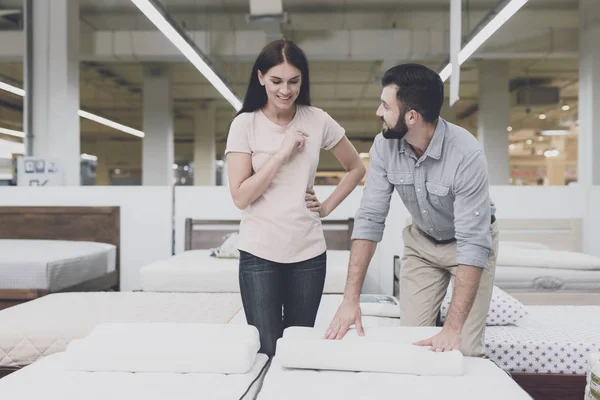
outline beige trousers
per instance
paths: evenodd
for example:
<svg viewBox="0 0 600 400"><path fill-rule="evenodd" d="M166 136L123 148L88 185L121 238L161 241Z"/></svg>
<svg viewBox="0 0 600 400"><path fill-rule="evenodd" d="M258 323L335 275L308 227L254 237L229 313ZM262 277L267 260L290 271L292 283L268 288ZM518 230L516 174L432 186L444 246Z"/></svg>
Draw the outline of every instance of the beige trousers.
<svg viewBox="0 0 600 400"><path fill-rule="evenodd" d="M442 244L436 244L412 224L403 229L404 253L401 262L399 282L400 320L403 326L434 326L451 277L455 275L458 267L456 263L456 243ZM497 220L489 227L492 235L493 250L489 255L487 267L483 272L475 299L471 310L463 327L460 350L466 356L482 357L485 353L484 344L484 335L486 319L489 310L493 287L498 247L498 237Z"/></svg>

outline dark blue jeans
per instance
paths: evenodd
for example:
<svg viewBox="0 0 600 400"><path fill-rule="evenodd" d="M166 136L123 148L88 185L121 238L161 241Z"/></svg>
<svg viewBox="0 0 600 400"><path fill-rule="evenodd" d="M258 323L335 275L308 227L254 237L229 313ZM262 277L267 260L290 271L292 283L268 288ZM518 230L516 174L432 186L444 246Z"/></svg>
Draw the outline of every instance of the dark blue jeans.
<svg viewBox="0 0 600 400"><path fill-rule="evenodd" d="M277 263L260 258L240 250L239 279L242 302L248 324L256 327L260 333L261 348L259 352L263 353L271 357L275 354L276 342L282 335L285 328L292 326L300 326L313 327L321 299L326 273L326 253L305 261L293 263Z"/></svg>

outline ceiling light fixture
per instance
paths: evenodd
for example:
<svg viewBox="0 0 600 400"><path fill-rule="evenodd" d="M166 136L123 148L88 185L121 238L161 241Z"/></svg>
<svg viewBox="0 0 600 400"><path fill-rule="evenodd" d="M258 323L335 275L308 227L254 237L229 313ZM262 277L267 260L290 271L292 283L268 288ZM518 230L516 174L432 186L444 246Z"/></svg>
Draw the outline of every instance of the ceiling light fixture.
<svg viewBox="0 0 600 400"><path fill-rule="evenodd" d="M25 134L23 132L0 127L0 134L3 134L21 138L25 138Z"/></svg>
<svg viewBox="0 0 600 400"><path fill-rule="evenodd" d="M99 116L83 110L78 110L78 115L81 117L115 129L129 134L143 138L144 136L143 132L121 124L103 117ZM0 82L0 89L17 95L23 97L25 96L26 92L22 89L6 83L4 82ZM18 137L24 137L23 135Z"/></svg>
<svg viewBox="0 0 600 400"><path fill-rule="evenodd" d="M215 72L205 59L195 44L187 36L170 18L167 12L159 1L153 0L131 0L150 21L172 42L179 50L206 78L233 107L237 112L241 109L242 103L219 76Z"/></svg>
<svg viewBox="0 0 600 400"><path fill-rule="evenodd" d="M458 58L459 65L462 65L467 59L471 57L478 48L482 45L519 10L529 1L527 0L510 0L502 10L495 14L495 16L463 47L459 53ZM449 78L452 73L452 66L449 62L442 70L440 73L441 80L445 82Z"/></svg>

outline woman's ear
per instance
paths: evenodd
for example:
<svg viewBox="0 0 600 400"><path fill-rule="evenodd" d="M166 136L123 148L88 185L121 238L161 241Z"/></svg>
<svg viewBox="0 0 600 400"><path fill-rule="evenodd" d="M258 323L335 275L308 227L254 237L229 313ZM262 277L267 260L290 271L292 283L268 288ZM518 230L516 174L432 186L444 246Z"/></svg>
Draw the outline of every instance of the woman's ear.
<svg viewBox="0 0 600 400"><path fill-rule="evenodd" d="M257 70L257 73L258 79L261 85L263 86L265 85L264 81L264 77L261 71L259 70Z"/></svg>

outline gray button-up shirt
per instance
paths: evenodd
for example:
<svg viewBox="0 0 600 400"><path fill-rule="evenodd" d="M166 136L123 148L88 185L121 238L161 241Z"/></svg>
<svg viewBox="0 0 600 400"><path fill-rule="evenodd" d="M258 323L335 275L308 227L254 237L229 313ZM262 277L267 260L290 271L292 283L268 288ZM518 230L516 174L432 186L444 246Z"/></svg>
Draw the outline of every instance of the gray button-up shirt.
<svg viewBox="0 0 600 400"><path fill-rule="evenodd" d="M491 217L495 212L495 204L490 200L486 157L478 141L466 130L440 118L431 141L424 154L419 158L404 140L386 139L380 133L376 137L370 151L370 160L360 207L356 214L352 238L381 241L393 191L397 191L411 215L414 224L425 233L437 240L447 240L455 238L457 242L457 265L469 265L485 268L492 245L490 228Z"/></svg>

